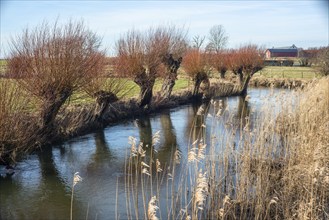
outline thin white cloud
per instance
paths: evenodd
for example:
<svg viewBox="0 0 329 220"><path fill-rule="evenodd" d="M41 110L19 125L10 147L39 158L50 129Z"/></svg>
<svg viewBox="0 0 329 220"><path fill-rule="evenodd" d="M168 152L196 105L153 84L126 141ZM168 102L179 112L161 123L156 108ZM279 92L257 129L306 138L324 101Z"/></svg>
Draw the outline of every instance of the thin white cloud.
<svg viewBox="0 0 329 220"><path fill-rule="evenodd" d="M316 2L308 1L187 1L72 1L27 1L8 1L4 10L1 10L1 43L5 42L9 36L19 32L27 24L32 27L39 23L44 19L52 21L59 16L62 21L68 18L78 19L83 18L88 26L99 34L104 37L104 45L108 47L112 46L117 38L124 32L132 28L143 29L160 24L175 24L180 27L184 25L189 28L190 36L199 35L206 35L211 26L218 24L223 24L230 38L228 46L235 46L249 41L261 44L273 44L278 45L290 42L301 42L303 47L307 47L308 43L322 45L328 44L328 13L320 13L320 8Z"/></svg>

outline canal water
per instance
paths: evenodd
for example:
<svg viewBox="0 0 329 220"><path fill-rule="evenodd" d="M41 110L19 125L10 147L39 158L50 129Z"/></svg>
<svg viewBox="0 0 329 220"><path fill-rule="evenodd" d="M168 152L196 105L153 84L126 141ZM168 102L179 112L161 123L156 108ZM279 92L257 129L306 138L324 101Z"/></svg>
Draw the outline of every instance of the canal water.
<svg viewBox="0 0 329 220"><path fill-rule="evenodd" d="M0 184L0 219L70 219L72 183L74 173L78 171L83 180L75 185L74 191L73 214L73 219L113 219L118 218L123 219L127 218L127 204L126 169L131 147L129 143L129 136L136 138L137 145L142 140L144 148L152 145L152 137L160 130L159 142L155 144L152 154L156 154L164 169L174 157L174 152L179 152L182 160L186 159L190 144L200 137L200 133L204 133L205 142L209 142L213 122L218 110L213 104L208 108L206 104L200 109L200 104L190 104L171 109L164 110L159 113L130 120L109 126L104 129L68 141L62 144L43 149L42 152L31 155L17 164L13 175L6 174L4 167L0 167L1 171ZM216 132L224 132L224 126L229 120L237 129L244 125L246 118L251 121L262 108L265 101L273 104L274 111L278 99L286 97L290 92L274 89L250 89L248 102L239 97L220 98L216 100L217 105L223 105L223 111L221 115L221 123L216 124ZM199 120L197 114L204 116ZM146 155L151 152L146 150ZM131 212L135 212L133 206ZM176 173L180 172L178 167Z"/></svg>

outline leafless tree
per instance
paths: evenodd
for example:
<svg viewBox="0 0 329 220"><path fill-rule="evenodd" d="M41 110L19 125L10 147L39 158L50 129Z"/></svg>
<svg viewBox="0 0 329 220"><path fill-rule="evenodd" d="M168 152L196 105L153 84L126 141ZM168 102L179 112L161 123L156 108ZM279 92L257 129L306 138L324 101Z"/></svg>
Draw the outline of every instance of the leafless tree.
<svg viewBox="0 0 329 220"><path fill-rule="evenodd" d="M119 40L116 45L118 59L117 61L116 70L120 76L125 76L132 77L134 81L140 88L140 106L144 107L149 105L153 96L152 92L156 77L164 77L164 83L162 89L163 97L169 97L177 77L177 71L181 62L181 55L185 52L186 46L185 35L181 29L177 29L174 27L158 27L156 28L151 28L147 31L143 33L135 30L129 31L122 37Z"/></svg>
<svg viewBox="0 0 329 220"><path fill-rule="evenodd" d="M213 52L217 54L226 46L228 41L228 37L224 28L223 25L215 25L210 29L208 39L209 42L206 48L207 51Z"/></svg>
<svg viewBox="0 0 329 220"><path fill-rule="evenodd" d="M104 117L103 119L104 114L110 105L115 102L122 98L132 89L127 86L128 79L124 78L118 78L112 74L110 75L106 74L104 75L100 75L95 77L90 80L88 84L85 85L83 89L88 95L96 100L96 105L93 116L94 117L90 119L99 123L104 123Z"/></svg>
<svg viewBox="0 0 329 220"><path fill-rule="evenodd" d="M300 64L300 66L310 66L315 62L318 55L319 51L318 49L306 49L308 50L303 50L299 51L298 56L298 61Z"/></svg>
<svg viewBox="0 0 329 220"><path fill-rule="evenodd" d="M318 55L317 60L320 70L321 75L326 76L328 76L329 74L329 47L327 46L328 47L321 48Z"/></svg>
<svg viewBox="0 0 329 220"><path fill-rule="evenodd" d="M74 91L83 87L91 79L104 70L104 61L105 57L104 52L100 50L101 43L101 39L92 32L86 28L83 22L76 22L70 21L64 25L59 25L57 21L51 26L46 22L31 30L26 28L23 33L12 40L10 54L10 58L8 62L8 66L10 73L24 89L37 98L40 102L41 117L43 129L49 132L53 125L56 116L61 107Z"/></svg>
<svg viewBox="0 0 329 220"><path fill-rule="evenodd" d="M249 44L248 45L240 47L239 49L235 50L231 50L229 56L229 64L231 71L235 74L239 76L240 88L240 94L244 96L247 94L247 90L249 83L250 80L255 73L260 70L264 67L264 62L262 54L263 49L259 48L257 45Z"/></svg>
<svg viewBox="0 0 329 220"><path fill-rule="evenodd" d="M227 51L223 50L219 53L213 53L209 54L212 67L217 70L220 75L221 78L225 78L225 75L229 67L228 68L229 55Z"/></svg>
<svg viewBox="0 0 329 220"><path fill-rule="evenodd" d="M159 45L156 45L156 42L152 42L153 39L150 39L152 30L147 33L146 34L135 30L130 30L125 35L120 38L116 45L117 54L118 58L116 64L116 72L122 77L129 77L133 78L134 82L140 87L140 106L144 107L150 104L152 96L153 87L155 82L155 80L159 73L159 69L161 65L161 60L159 55L160 51L157 50Z"/></svg>
<svg viewBox="0 0 329 220"><path fill-rule="evenodd" d="M174 26L170 26L168 27L162 27L163 33L161 42L165 45L162 47L164 50L162 56L163 63L165 67L165 75L161 77L165 78L164 79L162 87L162 96L167 99L170 97L171 93L176 81L178 72L177 72L181 64L183 58L182 58L187 49L187 41L186 37L187 33L183 28L178 28Z"/></svg>
<svg viewBox="0 0 329 220"><path fill-rule="evenodd" d="M207 90L209 88L210 84L208 76L209 70L208 58L207 54L204 53L199 50L195 49L190 49L186 54L183 59L183 61L182 65L187 74L191 77L194 82L193 96L197 96L198 94L201 83L204 83Z"/></svg>
<svg viewBox="0 0 329 220"><path fill-rule="evenodd" d="M193 37L192 42L192 47L196 49L201 50L202 47L205 42L206 37L204 36L197 35Z"/></svg>

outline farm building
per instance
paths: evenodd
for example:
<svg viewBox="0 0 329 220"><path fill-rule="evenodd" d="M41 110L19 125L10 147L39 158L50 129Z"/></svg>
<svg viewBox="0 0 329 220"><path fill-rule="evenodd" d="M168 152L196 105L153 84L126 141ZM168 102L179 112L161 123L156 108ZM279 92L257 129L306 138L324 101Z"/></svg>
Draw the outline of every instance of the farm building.
<svg viewBox="0 0 329 220"><path fill-rule="evenodd" d="M265 52L265 54L267 59L274 58L292 57L298 57L298 48L294 45L293 45L289 47L283 47L267 49Z"/></svg>

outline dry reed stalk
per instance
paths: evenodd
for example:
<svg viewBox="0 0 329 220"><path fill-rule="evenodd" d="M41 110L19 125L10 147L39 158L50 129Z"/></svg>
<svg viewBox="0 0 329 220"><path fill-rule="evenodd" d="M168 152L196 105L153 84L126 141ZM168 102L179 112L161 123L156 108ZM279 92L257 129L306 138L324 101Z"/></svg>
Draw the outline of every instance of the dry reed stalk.
<svg viewBox="0 0 329 220"><path fill-rule="evenodd" d="M156 200L156 196L153 196L150 200L148 204L148 207L147 216L149 220L158 220L158 217L156 216L156 212L159 208L156 204L157 198Z"/></svg>
<svg viewBox="0 0 329 220"><path fill-rule="evenodd" d="M329 90L328 86L329 78L325 78L308 85L304 90L291 93L292 97L282 100L280 95L272 94L275 104L270 104L273 100L266 100L261 112L254 117L255 121L251 120L249 115L242 126L235 127L235 113L222 101L211 101L213 112L209 112L208 107L203 106L200 111L195 111L197 117L204 117L210 115L214 125L206 125L212 132L210 143L206 145L204 133L199 131L189 140L194 142L188 145L188 154L186 160L180 159L180 172L174 167L179 163L175 163L176 151L168 169L164 169L167 177L167 195L164 199L168 202L165 216L169 219L184 218L201 219L205 218L214 219L292 219L297 218L324 219L328 218L329 205L328 201L329 195L329 101ZM144 162L141 169L146 169L149 173L146 178L153 179L152 174L148 169L151 165ZM212 130L219 121L224 122L223 131ZM156 154L151 154L157 171L159 166ZM157 196L162 199L159 192L161 181L155 181L157 185ZM150 183L143 182L143 190L149 189ZM139 156L147 153L139 154L135 143L135 151ZM159 207L159 211L165 211L164 207ZM206 155L205 148L210 148L206 151L211 155Z"/></svg>
<svg viewBox="0 0 329 220"><path fill-rule="evenodd" d="M72 187L71 198L70 216L70 220L74 219L73 218L73 205L74 189L76 184L82 181L82 179L79 174L79 172L76 172L73 177Z"/></svg>

